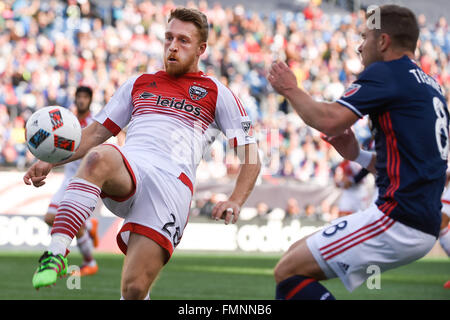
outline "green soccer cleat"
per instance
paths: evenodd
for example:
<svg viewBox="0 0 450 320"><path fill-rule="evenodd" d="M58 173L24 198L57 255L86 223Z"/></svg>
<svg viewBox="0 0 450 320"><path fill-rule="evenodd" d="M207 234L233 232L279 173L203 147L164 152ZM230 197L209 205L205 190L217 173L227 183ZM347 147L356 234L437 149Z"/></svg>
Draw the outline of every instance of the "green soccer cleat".
<svg viewBox="0 0 450 320"><path fill-rule="evenodd" d="M40 287L49 286L55 284L58 277L61 277L67 274L67 267L68 263L66 258L60 254L54 255L49 251L45 251L43 255L39 258L39 265L36 271L33 276L32 283L35 289L39 289Z"/></svg>

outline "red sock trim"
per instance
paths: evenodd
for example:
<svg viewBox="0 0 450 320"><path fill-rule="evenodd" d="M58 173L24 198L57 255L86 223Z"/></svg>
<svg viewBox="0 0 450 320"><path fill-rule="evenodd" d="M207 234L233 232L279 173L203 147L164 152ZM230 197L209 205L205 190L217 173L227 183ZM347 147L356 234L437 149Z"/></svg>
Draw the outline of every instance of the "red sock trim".
<svg viewBox="0 0 450 320"><path fill-rule="evenodd" d="M313 282L317 280L311 278L310 279L306 279L302 281L295 287L286 295L286 300L288 300L292 298L294 296L301 290L308 285Z"/></svg>

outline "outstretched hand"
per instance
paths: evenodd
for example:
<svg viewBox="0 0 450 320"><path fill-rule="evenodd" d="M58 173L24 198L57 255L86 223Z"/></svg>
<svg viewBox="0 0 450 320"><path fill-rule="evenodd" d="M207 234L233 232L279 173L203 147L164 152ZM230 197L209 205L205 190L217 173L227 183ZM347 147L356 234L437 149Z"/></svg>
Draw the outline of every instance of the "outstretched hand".
<svg viewBox="0 0 450 320"><path fill-rule="evenodd" d="M44 185L46 177L53 167L53 165L49 163L41 161L38 161L31 166L24 175L23 180L26 185L30 185L32 184L36 187L40 187Z"/></svg>
<svg viewBox="0 0 450 320"><path fill-rule="evenodd" d="M287 64L281 61L275 61L271 66L268 77L267 78L271 85L279 94L283 95L291 89L297 88L297 80L294 74Z"/></svg>

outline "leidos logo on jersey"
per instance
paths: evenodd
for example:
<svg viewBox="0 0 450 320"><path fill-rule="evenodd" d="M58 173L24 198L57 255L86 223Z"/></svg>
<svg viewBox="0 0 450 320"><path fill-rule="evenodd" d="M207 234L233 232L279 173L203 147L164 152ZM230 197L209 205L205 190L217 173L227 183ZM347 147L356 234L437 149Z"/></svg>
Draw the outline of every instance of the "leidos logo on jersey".
<svg viewBox="0 0 450 320"><path fill-rule="evenodd" d="M160 94L157 98L156 104L157 106L168 107L180 110L183 110L187 112L192 113L198 117L201 113L201 108L199 107L193 106L192 104L186 103L186 99L179 100L173 97L171 98L166 97L162 97Z"/></svg>
<svg viewBox="0 0 450 320"><path fill-rule="evenodd" d="M198 117L201 113L201 108L197 106L193 106L192 104L186 103L186 99L180 100L174 97L165 97L158 95L145 91L139 95L139 99L148 100L152 99L156 97L156 106L175 108L173 109L183 110L187 112L192 113Z"/></svg>

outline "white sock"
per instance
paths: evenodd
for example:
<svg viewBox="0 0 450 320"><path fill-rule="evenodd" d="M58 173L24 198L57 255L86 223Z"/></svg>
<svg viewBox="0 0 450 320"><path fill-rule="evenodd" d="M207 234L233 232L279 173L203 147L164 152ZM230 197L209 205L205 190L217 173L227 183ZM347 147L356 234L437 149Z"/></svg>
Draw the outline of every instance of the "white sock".
<svg viewBox="0 0 450 320"><path fill-rule="evenodd" d="M66 251L68 247L69 247L72 240L68 235L62 234L53 234L51 240L50 244L48 248L48 249L52 254L56 255L60 254L64 256L66 255Z"/></svg>

